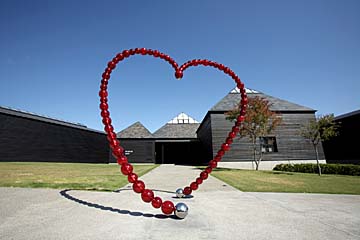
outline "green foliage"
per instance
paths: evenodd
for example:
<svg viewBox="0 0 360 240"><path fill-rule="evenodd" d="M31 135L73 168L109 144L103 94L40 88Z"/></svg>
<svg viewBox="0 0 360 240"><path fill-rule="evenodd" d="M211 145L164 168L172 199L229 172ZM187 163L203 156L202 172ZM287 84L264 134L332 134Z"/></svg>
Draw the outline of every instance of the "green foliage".
<svg viewBox="0 0 360 240"><path fill-rule="evenodd" d="M213 170L211 175L242 191L249 192L281 192L304 193L316 193L339 194L360 194L360 177L356 176L334 175L323 175L321 178L314 174L291 172L267 171L260 171L218 168Z"/></svg>
<svg viewBox="0 0 360 240"><path fill-rule="evenodd" d="M332 174L345 175L360 176L360 166L358 165L344 164L320 164L321 168L321 172L324 174ZM313 173L318 173L318 169L317 164L279 164L275 166L273 170L278 171L292 172Z"/></svg>
<svg viewBox="0 0 360 240"><path fill-rule="evenodd" d="M248 99L248 104L244 122L243 123L240 128L240 136L248 136L252 140L259 138L257 137L265 136L271 133L281 122L281 118L274 112L270 110L271 105L268 100L264 98L256 96ZM232 121L236 120L236 118L239 114L241 110L240 104L237 107L230 111L226 113L226 119Z"/></svg>
<svg viewBox="0 0 360 240"><path fill-rule="evenodd" d="M253 160L256 165L256 169L257 171L262 158L262 154L261 149L259 152L261 156L257 157L257 138L264 137L272 133L278 125L280 125L282 120L280 116L276 113L270 110L271 105L269 101L264 98L256 96L248 99L248 103L244 121L240 126L240 131L239 133L241 137L248 137L253 147ZM232 121L236 120L237 117L241 111L241 105L239 104L236 108L226 113L226 119ZM260 141L260 150L262 144Z"/></svg>
<svg viewBox="0 0 360 240"><path fill-rule="evenodd" d="M337 131L338 127L337 123L334 120L334 115L332 114L326 114L328 115L318 116L316 119L309 121L309 123L302 128L301 132L300 132L303 137L309 140L314 144L312 145L316 145L321 141L325 141L337 135L338 133Z"/></svg>
<svg viewBox="0 0 360 240"><path fill-rule="evenodd" d="M128 183L126 176L122 175L119 170L119 166L115 164L97 164L75 163L52 163L30 162L0 162L0 186L5 187L45 188L70 189L84 190L113 191L122 187ZM134 164L134 169L140 176L150 171L159 165L152 164L146 165L138 165Z"/></svg>

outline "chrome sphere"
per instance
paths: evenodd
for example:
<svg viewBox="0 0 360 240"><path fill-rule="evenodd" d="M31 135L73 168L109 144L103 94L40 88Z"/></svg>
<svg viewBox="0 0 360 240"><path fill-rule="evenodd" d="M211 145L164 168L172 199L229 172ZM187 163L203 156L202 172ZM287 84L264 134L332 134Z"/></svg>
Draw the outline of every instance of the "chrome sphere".
<svg viewBox="0 0 360 240"><path fill-rule="evenodd" d="M180 188L176 190L176 196L177 198L181 198L184 197L183 189Z"/></svg>
<svg viewBox="0 0 360 240"><path fill-rule="evenodd" d="M175 210L175 215L179 218L183 219L187 216L188 212L188 208L186 204L182 203L178 203L177 205L176 203Z"/></svg>

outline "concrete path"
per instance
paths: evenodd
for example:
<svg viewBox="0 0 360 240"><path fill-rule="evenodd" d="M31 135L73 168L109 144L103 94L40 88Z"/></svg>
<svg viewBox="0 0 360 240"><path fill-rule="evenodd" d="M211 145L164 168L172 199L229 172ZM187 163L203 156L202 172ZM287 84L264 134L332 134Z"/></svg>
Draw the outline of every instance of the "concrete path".
<svg viewBox="0 0 360 240"><path fill-rule="evenodd" d="M160 211L141 201L140 196L132 192L129 185L116 193L63 190L8 188L0 188L0 239L223 239L323 239L360 239L360 196L346 195L259 193L246 193L238 191L211 176L194 194L194 198L182 199L189 207L189 214L184 220L180 220L162 215ZM182 187L199 175L199 171L191 167L168 165L163 165L142 177L148 187L157 190L156 194L179 203L173 193L178 187Z"/></svg>

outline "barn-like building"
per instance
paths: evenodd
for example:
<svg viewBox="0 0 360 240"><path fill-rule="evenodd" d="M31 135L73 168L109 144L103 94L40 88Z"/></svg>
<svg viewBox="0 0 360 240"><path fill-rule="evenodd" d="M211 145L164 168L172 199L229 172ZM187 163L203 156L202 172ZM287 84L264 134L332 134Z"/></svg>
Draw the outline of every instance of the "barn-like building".
<svg viewBox="0 0 360 240"><path fill-rule="evenodd" d="M83 125L64 121L4 107L0 107L0 161L69 162L105 163L116 162L108 146L105 133L100 131L90 129ZM164 164L168 163L196 165L208 163L216 154L227 135L233 124L225 118L225 113L233 109L238 103L240 99L239 89L235 88L209 110L200 123L185 113L181 113L153 133L146 129L139 121L119 132L117 136L124 148L130 162L137 163L155 163ZM270 169L278 163L310 163L315 162L315 154L311 143L300 136L300 128L311 120L315 118L315 110L271 96L258 91L246 89L249 98L257 96L264 98L270 102L271 110L281 115L283 121L272 134L261 139L263 143L263 161L259 168L263 169ZM224 167L251 168L255 167L252 161L252 145L248 139L237 137L219 165ZM321 145L319 150L321 162L326 162Z"/></svg>
<svg viewBox="0 0 360 240"><path fill-rule="evenodd" d="M120 132L118 136L131 162L141 162L187 164L195 165L208 162L214 157L227 135L233 124L225 118L225 113L233 109L238 103L240 99L240 94L239 89L235 88L208 111L201 123L198 122L184 113L178 115L152 134L142 124L138 122ZM304 139L300 134L300 128L311 120L315 118L315 110L268 95L258 91L246 89L249 98L257 96L268 100L271 105L271 110L282 116L282 122L272 134L261 139L263 142L263 161L260 166L260 169L270 169L278 163L311 163L315 162L315 153L311 143ZM237 137L232 145L231 150L225 154L220 165L224 167L246 168L251 169L255 167L252 158L252 146L249 139ZM321 162L325 162L323 151L321 145L319 150ZM116 161L111 157L112 161Z"/></svg>
<svg viewBox="0 0 360 240"><path fill-rule="evenodd" d="M105 133L88 128L82 124L72 123L65 121L5 107L0 107L0 161L5 162L68 162L91 163L108 163L109 149Z"/></svg>

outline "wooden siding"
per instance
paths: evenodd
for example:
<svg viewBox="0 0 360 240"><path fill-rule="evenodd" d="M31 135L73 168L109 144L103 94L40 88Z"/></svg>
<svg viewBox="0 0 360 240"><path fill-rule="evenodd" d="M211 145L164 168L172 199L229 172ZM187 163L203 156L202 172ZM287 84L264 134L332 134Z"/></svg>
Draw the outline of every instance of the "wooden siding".
<svg viewBox="0 0 360 240"><path fill-rule="evenodd" d="M359 142L356 140L360 135L360 115L359 110L357 114L352 114L336 119L336 122L339 124L338 135L323 143L325 155L328 163L358 164L360 165L360 152L358 149Z"/></svg>
<svg viewBox="0 0 360 240"><path fill-rule="evenodd" d="M131 163L155 163L155 147L154 140L150 139L119 139L120 141L120 145L124 148L127 153L128 161ZM110 162L116 162L116 159L110 153Z"/></svg>
<svg viewBox="0 0 360 240"><path fill-rule="evenodd" d="M307 123L311 119L315 118L314 113L282 113L282 124L269 136L275 136L277 144L278 152L264 154L263 161L294 160L312 160L316 159L315 153L311 143L301 137L299 133L302 125ZM215 114L211 114L211 118L212 138L213 142L212 146L214 156L226 138L228 133L233 125L233 123L225 119L224 113ZM243 161L247 161L252 160L253 156L252 149L252 144L248 138L242 138L236 137L230 151L225 154L222 160L226 162ZM320 155L320 159L324 159L324 156L321 144L320 143L319 151Z"/></svg>
<svg viewBox="0 0 360 240"><path fill-rule="evenodd" d="M0 161L37 162L72 162L95 163L108 163L108 158L109 150L105 134L80 129L37 120L30 119L4 114L0 114Z"/></svg>
<svg viewBox="0 0 360 240"><path fill-rule="evenodd" d="M210 115L207 115L201 124L198 130L197 131L197 135L200 141L203 153L204 161L207 162L213 158L212 138L211 118Z"/></svg>

